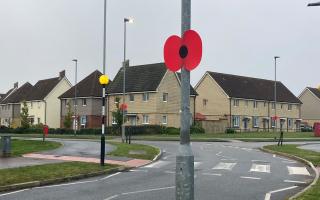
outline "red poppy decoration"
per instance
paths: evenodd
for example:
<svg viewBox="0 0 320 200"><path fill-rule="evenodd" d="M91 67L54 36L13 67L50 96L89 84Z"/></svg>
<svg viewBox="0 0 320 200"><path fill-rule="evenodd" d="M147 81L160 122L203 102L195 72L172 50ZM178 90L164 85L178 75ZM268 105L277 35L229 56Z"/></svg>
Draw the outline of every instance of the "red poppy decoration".
<svg viewBox="0 0 320 200"><path fill-rule="evenodd" d="M168 69L175 72L184 67L190 71L196 68L200 63L202 56L202 41L200 36L195 30L189 30L184 33L183 38L181 38L178 36L174 35L168 38L164 46L164 57L165 63Z"/></svg>

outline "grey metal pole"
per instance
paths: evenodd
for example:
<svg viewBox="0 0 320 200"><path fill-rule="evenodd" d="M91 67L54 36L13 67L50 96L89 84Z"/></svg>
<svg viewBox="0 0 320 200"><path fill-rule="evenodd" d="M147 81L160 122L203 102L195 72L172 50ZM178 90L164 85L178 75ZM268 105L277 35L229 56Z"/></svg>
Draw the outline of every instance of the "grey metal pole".
<svg viewBox="0 0 320 200"><path fill-rule="evenodd" d="M316 2L318 3L309 3L308 5L309 7L314 6L320 6L320 2Z"/></svg>
<svg viewBox="0 0 320 200"><path fill-rule="evenodd" d="M105 162L105 131L106 133L105 124L106 119L105 108L106 90L106 85L103 85L102 92L102 117L101 121L102 125L101 126L102 130L101 137L101 142L100 161L100 165L103 166L104 166ZM103 73L105 76L106 70L106 24L107 6L107 0L104 0L104 23L103 42Z"/></svg>
<svg viewBox="0 0 320 200"><path fill-rule="evenodd" d="M126 24L128 21L128 19L124 18L124 52L123 69L123 107L125 103L125 96L126 88L125 90L126 78L126 63L125 65L126 59ZM122 127L122 143L124 143L125 139L125 112L123 108L122 113L122 121L123 121L122 125L121 129Z"/></svg>
<svg viewBox="0 0 320 200"><path fill-rule="evenodd" d="M74 135L76 135L77 130L78 126L77 117L77 66L78 60L76 59L71 60L75 62L75 84L74 99L74 124L75 122L74 127Z"/></svg>
<svg viewBox="0 0 320 200"><path fill-rule="evenodd" d="M275 56L274 58L275 72L275 76L274 89L274 93L275 109L275 116L276 118L277 112L277 59L281 57L278 56ZM277 130L277 119L275 118L275 130Z"/></svg>
<svg viewBox="0 0 320 200"><path fill-rule="evenodd" d="M176 200L194 200L194 158L190 144L190 122L191 118L190 109L190 72L183 67L182 66L181 75L181 112L180 119L181 123L180 136L180 142L178 154L176 158ZM181 35L191 28L191 0L182 0L181 31Z"/></svg>

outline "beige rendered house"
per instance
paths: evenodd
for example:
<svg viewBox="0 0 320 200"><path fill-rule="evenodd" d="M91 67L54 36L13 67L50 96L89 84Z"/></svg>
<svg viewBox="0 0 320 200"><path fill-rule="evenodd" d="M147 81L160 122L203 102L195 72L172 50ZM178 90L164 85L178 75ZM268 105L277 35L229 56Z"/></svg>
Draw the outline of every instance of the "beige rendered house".
<svg viewBox="0 0 320 200"><path fill-rule="evenodd" d="M277 82L277 98L276 111L275 113L274 90L274 81L240 76L211 72L206 72L196 86L195 89L199 96L196 98L196 120L200 121L207 132L224 132L226 128L232 128L241 131L263 131L278 130L281 128L285 131L293 131L300 130L301 114L301 101L291 93L289 89L284 86L281 82ZM274 115L278 116L277 120L272 120Z"/></svg>
<svg viewBox="0 0 320 200"><path fill-rule="evenodd" d="M30 120L33 125L40 124L48 125L51 128L60 128L60 101L58 97L69 89L71 88L71 84L65 76L65 71L60 72L58 77L42 80L38 81L33 87L33 89L28 96L26 100L27 105L29 110L29 114ZM21 108L23 105L21 101Z"/></svg>
<svg viewBox="0 0 320 200"><path fill-rule="evenodd" d="M126 92L125 101L128 107L127 114L128 120L126 125L161 125L171 127L180 127L180 82L179 73L168 71L164 63L157 63L159 64L154 64L135 66L126 67ZM116 110L116 97L120 98L120 103L122 103L123 85L123 72L121 68L111 85L109 86L108 91L109 117L112 116L112 112ZM190 85L190 123L192 123L195 112L194 108L195 99L197 94ZM109 123L115 123L114 119L111 117Z"/></svg>
<svg viewBox="0 0 320 200"><path fill-rule="evenodd" d="M304 122L311 126L313 126L315 122L320 122L320 90L316 88L307 87L299 96L300 101L303 103L301 107L301 114L303 121Z"/></svg>

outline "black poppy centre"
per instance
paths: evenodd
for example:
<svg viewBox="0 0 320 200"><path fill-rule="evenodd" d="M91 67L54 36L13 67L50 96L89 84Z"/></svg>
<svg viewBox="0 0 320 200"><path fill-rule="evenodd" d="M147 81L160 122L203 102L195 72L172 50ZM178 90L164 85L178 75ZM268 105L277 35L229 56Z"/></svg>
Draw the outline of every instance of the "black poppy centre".
<svg viewBox="0 0 320 200"><path fill-rule="evenodd" d="M184 45L180 47L179 54L182 59L186 58L188 54L188 48Z"/></svg>

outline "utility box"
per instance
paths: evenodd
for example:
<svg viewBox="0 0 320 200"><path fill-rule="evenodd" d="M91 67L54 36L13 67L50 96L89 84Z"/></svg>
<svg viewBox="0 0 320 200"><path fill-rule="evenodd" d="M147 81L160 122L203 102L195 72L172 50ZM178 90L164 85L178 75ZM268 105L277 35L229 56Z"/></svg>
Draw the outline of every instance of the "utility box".
<svg viewBox="0 0 320 200"><path fill-rule="evenodd" d="M314 133L315 137L320 137L320 123L314 123Z"/></svg>
<svg viewBox="0 0 320 200"><path fill-rule="evenodd" d="M11 153L11 136L1 136L1 141L0 145L1 155L3 157L10 157Z"/></svg>

